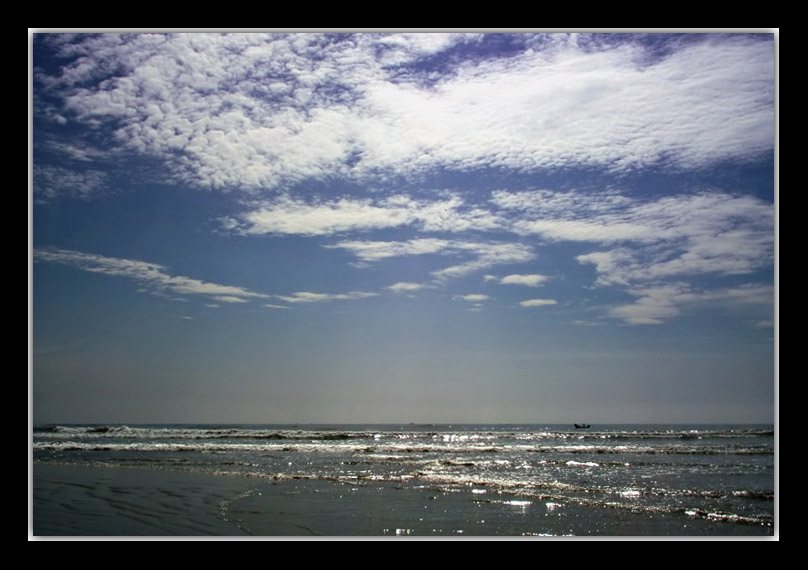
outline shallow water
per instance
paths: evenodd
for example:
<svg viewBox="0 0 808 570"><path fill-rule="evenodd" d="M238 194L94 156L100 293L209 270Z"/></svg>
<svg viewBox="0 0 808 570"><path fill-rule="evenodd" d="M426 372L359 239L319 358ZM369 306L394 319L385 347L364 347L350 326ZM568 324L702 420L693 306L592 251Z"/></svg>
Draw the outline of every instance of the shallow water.
<svg viewBox="0 0 808 570"><path fill-rule="evenodd" d="M773 535L775 508L774 432L771 426L595 426L584 431L565 426L413 426L181 426L38 426L34 432L34 459L38 465L63 464L218 475L218 481L231 481L213 514L221 524L195 530L203 534L288 535L405 535L430 536L530 535L573 536L651 535ZM45 504L45 491L35 489L35 500ZM171 490L183 504L183 485ZM103 503L110 495L97 489L97 501ZM181 528L171 528L164 534L185 534ZM193 497L204 495L204 489L195 490Z"/></svg>

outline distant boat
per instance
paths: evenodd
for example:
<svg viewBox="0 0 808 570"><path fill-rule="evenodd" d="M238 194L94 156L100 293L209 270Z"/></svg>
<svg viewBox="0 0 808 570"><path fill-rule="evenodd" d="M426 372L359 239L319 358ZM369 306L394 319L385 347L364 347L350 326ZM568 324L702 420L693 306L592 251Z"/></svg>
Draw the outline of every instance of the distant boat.
<svg viewBox="0 0 808 570"><path fill-rule="evenodd" d="M591 427L591 426L592 425L583 423L581 424L575 423L574 426L577 429L587 429Z"/></svg>

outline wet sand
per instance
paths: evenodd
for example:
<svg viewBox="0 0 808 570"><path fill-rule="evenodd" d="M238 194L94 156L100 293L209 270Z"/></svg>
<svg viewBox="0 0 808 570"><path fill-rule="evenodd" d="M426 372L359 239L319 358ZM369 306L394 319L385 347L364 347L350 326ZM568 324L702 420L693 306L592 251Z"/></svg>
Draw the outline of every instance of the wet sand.
<svg viewBox="0 0 808 570"><path fill-rule="evenodd" d="M33 467L33 536L142 536L299 537L303 538L352 536L379 537L411 536L459 537L476 527L476 534L497 534L497 527L486 524L478 515L481 504L474 503L468 494L442 493L426 488L414 492L397 489L395 485L350 485L324 480L290 480L278 482L270 479L163 470L81 466L35 463Z"/></svg>
<svg viewBox="0 0 808 570"><path fill-rule="evenodd" d="M206 535L235 536L245 534L235 525L221 516L228 502L250 488L251 482L244 478L233 478L202 474L152 470L41 464L35 463L33 467L33 535L38 536L191 536Z"/></svg>
<svg viewBox="0 0 808 570"><path fill-rule="evenodd" d="M327 537L426 537L435 538L585 536L629 536L770 534L770 530L743 527L690 518L680 514L639 515L623 509L587 507L538 497L528 498L470 489L447 490L431 486L404 487L392 482L358 481L354 484L318 479L296 479L277 481L271 478L224 475L154 469L104 467L35 463L33 467L33 529L28 530L36 537Z"/></svg>
<svg viewBox="0 0 808 570"><path fill-rule="evenodd" d="M431 488L403 490L391 483L352 485L324 480L290 480L278 482L269 479L162 470L97 467L35 463L33 469L33 536L66 536L101 537L122 536L317 537L376 537L427 536L435 538L508 535L518 535L537 527L518 514L524 509L504 501L478 500L470 493L444 492ZM543 503L535 506L545 513Z"/></svg>

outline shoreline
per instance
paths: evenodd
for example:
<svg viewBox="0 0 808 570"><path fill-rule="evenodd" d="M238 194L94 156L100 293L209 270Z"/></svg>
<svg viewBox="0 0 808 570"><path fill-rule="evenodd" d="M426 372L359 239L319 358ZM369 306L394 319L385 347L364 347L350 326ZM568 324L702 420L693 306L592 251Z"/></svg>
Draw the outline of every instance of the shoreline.
<svg viewBox="0 0 808 570"><path fill-rule="evenodd" d="M653 538L718 537L771 538L773 530L700 519L669 513L643 515L617 508L594 508L585 504L559 503L542 497L522 497L477 489L448 489L435 485L422 485L406 488L393 482L367 481L341 482L324 479L278 479L162 469L34 462L32 468L32 517L28 535L38 538L79 537L164 537L321 539L350 538L378 539L400 537L436 538L501 539L532 537L600 539L638 537Z"/></svg>

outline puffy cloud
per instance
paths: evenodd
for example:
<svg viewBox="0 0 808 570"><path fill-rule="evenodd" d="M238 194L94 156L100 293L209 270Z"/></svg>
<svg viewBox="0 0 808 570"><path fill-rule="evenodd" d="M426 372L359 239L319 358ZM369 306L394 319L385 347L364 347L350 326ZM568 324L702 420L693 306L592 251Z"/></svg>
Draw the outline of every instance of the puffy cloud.
<svg viewBox="0 0 808 570"><path fill-rule="evenodd" d="M510 284L537 287L541 285L548 280L547 276L535 274L513 274L503 277L500 281L501 284Z"/></svg>
<svg viewBox="0 0 808 570"><path fill-rule="evenodd" d="M396 292L409 292L421 290L430 286L421 283L405 282L398 282L387 287L387 289Z"/></svg>
<svg viewBox="0 0 808 570"><path fill-rule="evenodd" d="M552 305L558 304L556 300L550 299L531 299L520 302L521 307L538 307Z"/></svg>

